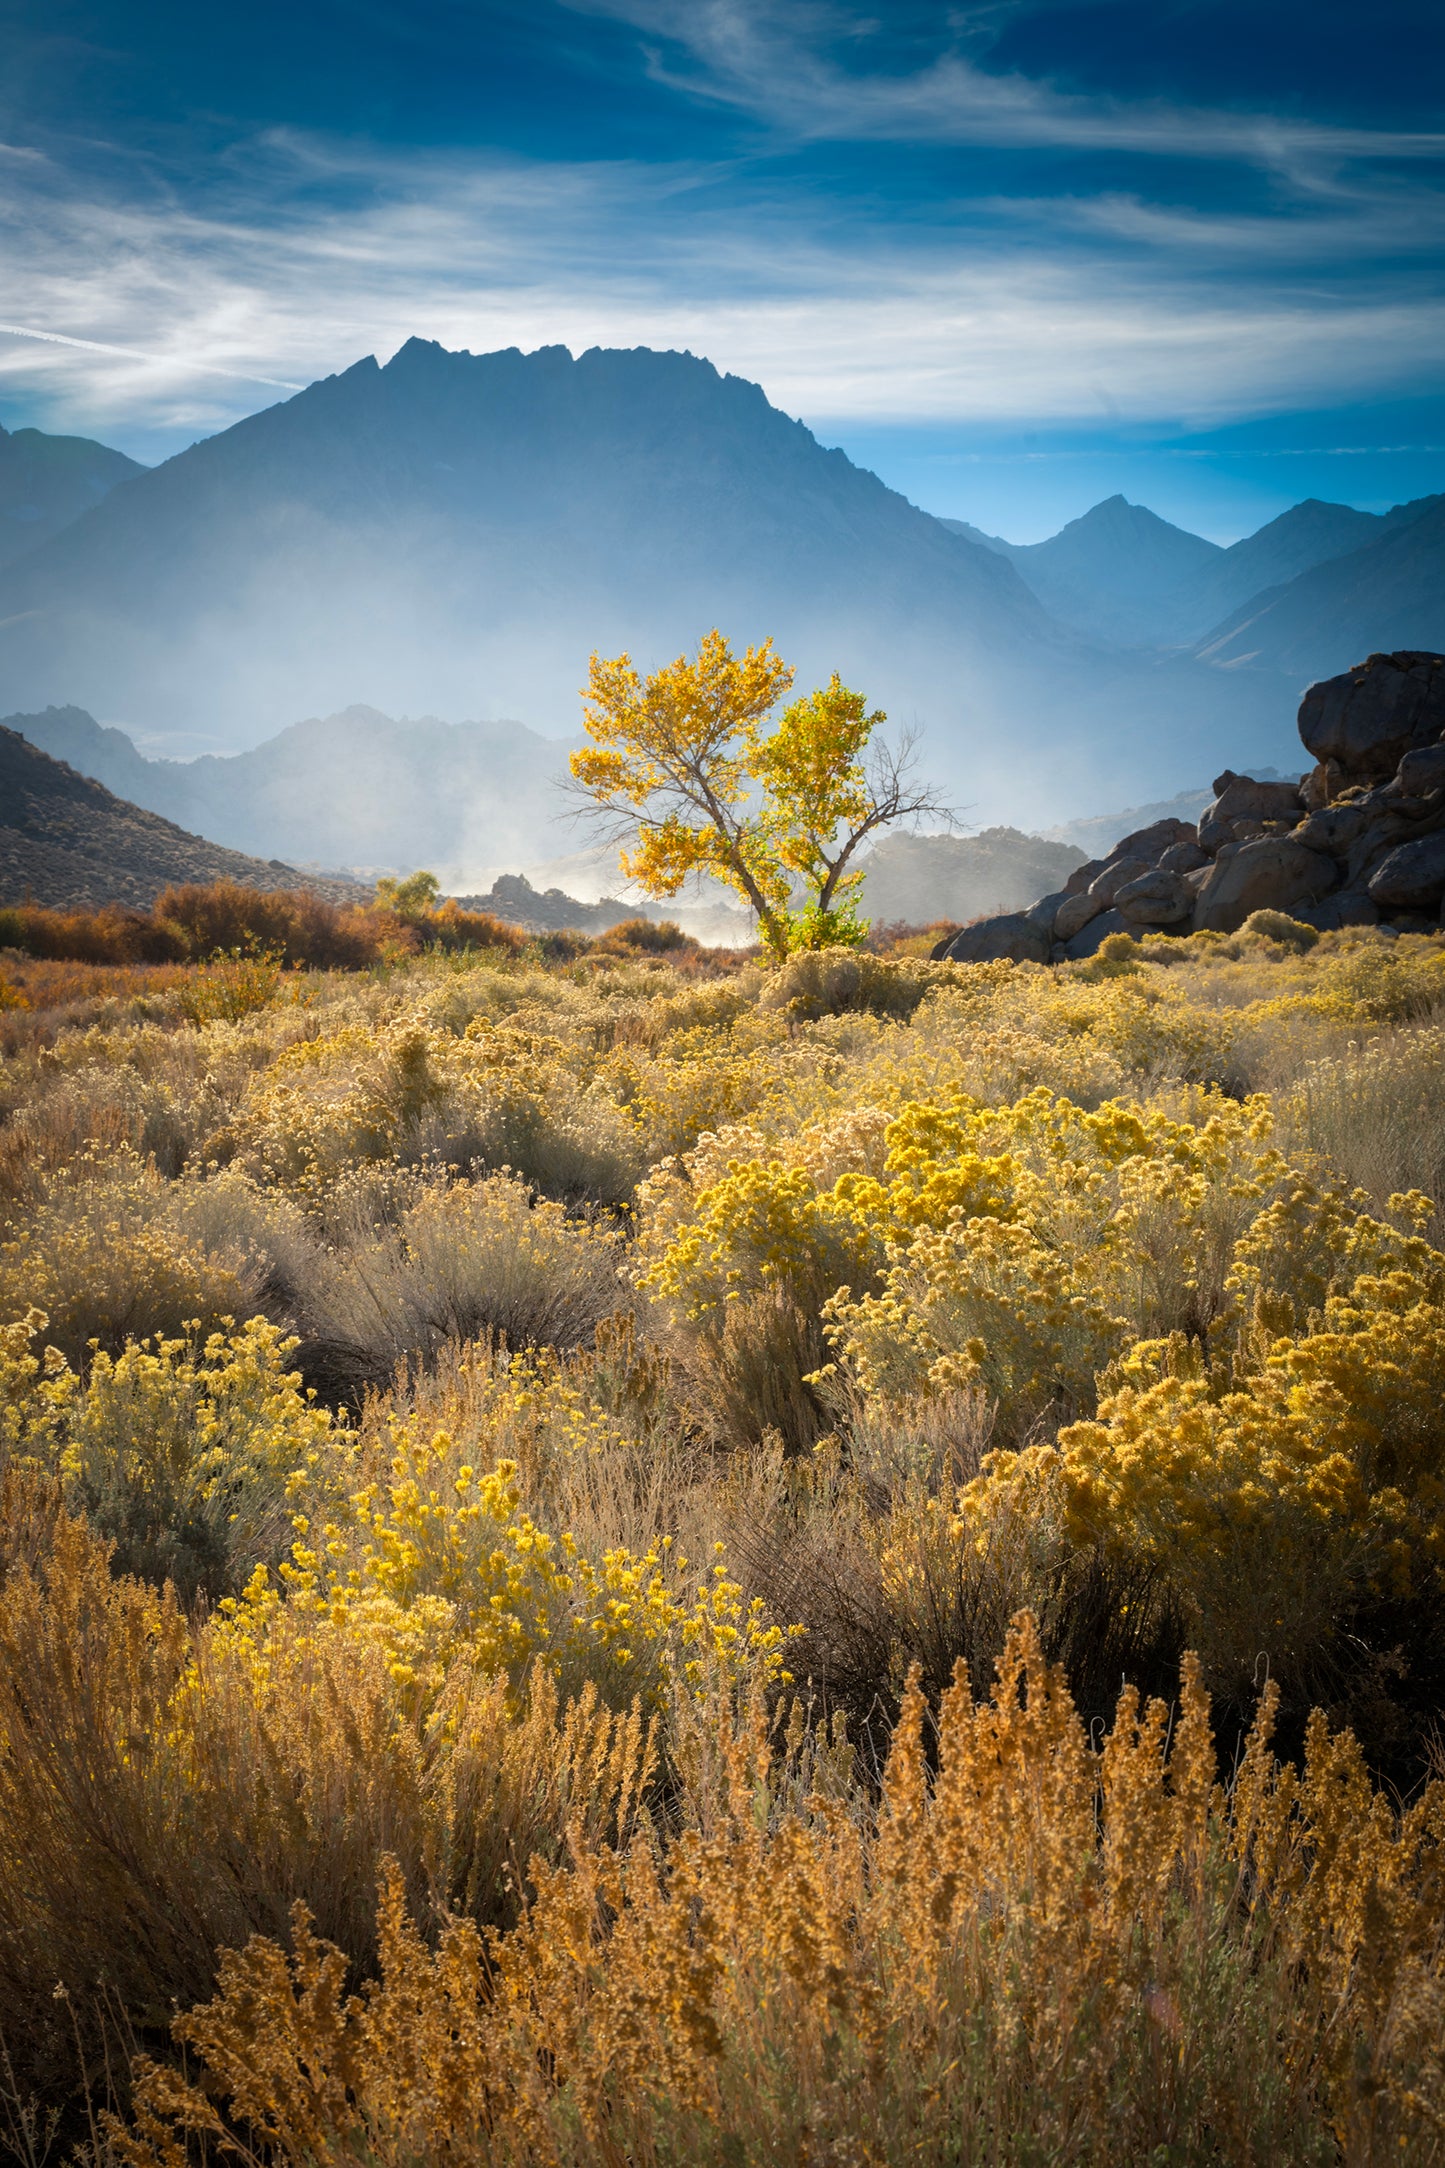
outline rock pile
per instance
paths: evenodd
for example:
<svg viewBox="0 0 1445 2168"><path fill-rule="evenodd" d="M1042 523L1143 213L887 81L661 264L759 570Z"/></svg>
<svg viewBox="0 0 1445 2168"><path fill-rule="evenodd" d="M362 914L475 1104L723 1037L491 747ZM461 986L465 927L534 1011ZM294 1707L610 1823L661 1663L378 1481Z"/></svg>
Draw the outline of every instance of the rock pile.
<svg viewBox="0 0 1445 2168"><path fill-rule="evenodd" d="M969 962L1005 959L1055 962L1092 955L1109 934L1233 932L1257 909L1280 910L1319 929L1388 924L1399 930L1435 931L1445 912L1445 655L1407 651L1371 655L1364 664L1307 690L1299 712L1300 738L1316 764L1298 783L1255 781L1226 771L1214 784L1214 798L1195 827L1180 819L1163 819L1122 839L1104 859L1087 863L1026 912L996 916L970 925L935 950L936 957Z"/></svg>

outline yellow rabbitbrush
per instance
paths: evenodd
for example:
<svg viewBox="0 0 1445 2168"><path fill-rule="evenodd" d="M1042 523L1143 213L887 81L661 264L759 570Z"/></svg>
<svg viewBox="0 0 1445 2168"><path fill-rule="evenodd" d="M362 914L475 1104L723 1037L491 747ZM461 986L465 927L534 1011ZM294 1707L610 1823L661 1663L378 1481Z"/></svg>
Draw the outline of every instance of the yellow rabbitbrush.
<svg viewBox="0 0 1445 2168"><path fill-rule="evenodd" d="M110 2126L109 2141L129 2168L183 2168L188 2133L233 2156L292 2164L535 2163L796 2161L925 2162L1194 2162L1438 2161L1445 2154L1438 2042L1445 2006L1440 1947L1445 1790L1436 1785L1401 1818L1373 1794L1352 1743L1313 1726L1303 1776L1273 1760L1267 1702L1229 1793L1216 1789L1207 1699L1187 1662L1176 1715L1127 1691L1102 1748L1094 1750L1026 1615L1014 1624L992 1701L975 1706L961 1678L942 1701L934 1757L924 1751L926 1706L908 1689L875 1805L851 1795L834 1746L793 1728L775 1751L762 1710L711 1713L724 1735L685 1799L683 1827L663 1854L646 1836L617 1851L575 1835L568 1865L536 1869L537 1896L518 1928L487 1941L459 1922L430 1950L408 1920L400 1876L382 1878L377 1983L348 2001L344 1960L295 1915L293 1959L263 1940L223 1959L218 1997L175 2028L206 2071L205 2091L156 2066L141 2075L134 2127Z"/></svg>

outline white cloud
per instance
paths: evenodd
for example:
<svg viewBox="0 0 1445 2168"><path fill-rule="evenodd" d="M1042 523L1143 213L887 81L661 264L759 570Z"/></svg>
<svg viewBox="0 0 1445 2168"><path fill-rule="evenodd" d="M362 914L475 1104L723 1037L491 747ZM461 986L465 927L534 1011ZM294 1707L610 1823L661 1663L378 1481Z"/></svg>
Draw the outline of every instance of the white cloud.
<svg viewBox="0 0 1445 2168"><path fill-rule="evenodd" d="M483 155L409 156L279 133L234 149L206 212L162 189L99 200L52 163L14 177L0 205L0 281L9 321L78 344L48 345L0 336L0 381L10 413L155 449L235 420L259 400L221 389L224 376L297 383L391 350L414 333L474 349L545 344L685 346L761 383L778 405L811 421L1169 419L1193 424L1404 392L1430 380L1445 337L1445 301L1404 260L1421 205L1399 187L1320 199L1282 219L1159 208L1123 195L933 206L929 222L896 226L702 166L544 165Z"/></svg>

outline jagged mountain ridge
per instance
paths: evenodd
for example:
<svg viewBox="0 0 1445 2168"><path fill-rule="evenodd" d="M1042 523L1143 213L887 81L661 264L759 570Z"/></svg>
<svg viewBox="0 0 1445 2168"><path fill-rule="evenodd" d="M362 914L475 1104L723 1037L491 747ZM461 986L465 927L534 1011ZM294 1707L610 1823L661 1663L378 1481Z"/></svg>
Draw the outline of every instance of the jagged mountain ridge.
<svg viewBox="0 0 1445 2168"><path fill-rule="evenodd" d="M629 649L649 667L689 646L713 623L741 642L773 634L807 686L835 668L924 740L930 774L976 819L1055 816L1140 786L1170 791L1224 761L1270 757L1290 740L1297 686L1228 680L1191 658L1119 655L1057 626L1006 557L950 531L770 406L760 389L687 355L628 352L459 355L413 340L382 369L369 359L139 475L0 578L0 704L28 711L67 701L135 729L253 745L303 713L331 714L361 701L385 713L516 714L541 735L573 735L588 651Z"/></svg>
<svg viewBox="0 0 1445 2168"><path fill-rule="evenodd" d="M840 587L871 586L877 608L945 607L985 642L1050 630L1030 590L991 554L971 548L770 406L759 388L685 355L593 350L574 361L564 347L471 357L413 339L382 369L371 358L182 452L110 506L102 505L9 577L0 616L28 607L41 613L0 644L0 669L10 685L48 635L80 640L74 696L86 705L92 629L103 621L122 645L105 674L134 675L137 663L123 618L151 614L162 597L175 633L202 611L224 623L250 598L289 668L276 687L293 712L307 697L306 641L325 603L329 644L344 630L373 667L385 642L418 609L423 637L460 614L495 633L515 623L563 648L579 615L603 647L676 635L660 594L680 592L691 637L706 598L722 617L753 613L780 581L795 594L794 616L838 619ZM578 628L560 672L535 656L523 689L570 706L591 645ZM457 673L418 653L408 641L407 703L456 707ZM152 721L167 728L175 695L144 669ZM440 674L448 697L434 700L427 680ZM242 594L226 595L239 556Z"/></svg>
<svg viewBox="0 0 1445 2168"><path fill-rule="evenodd" d="M86 438L50 434L31 427L9 432L0 426L0 567L13 562L50 539L128 478L146 470L123 453Z"/></svg>

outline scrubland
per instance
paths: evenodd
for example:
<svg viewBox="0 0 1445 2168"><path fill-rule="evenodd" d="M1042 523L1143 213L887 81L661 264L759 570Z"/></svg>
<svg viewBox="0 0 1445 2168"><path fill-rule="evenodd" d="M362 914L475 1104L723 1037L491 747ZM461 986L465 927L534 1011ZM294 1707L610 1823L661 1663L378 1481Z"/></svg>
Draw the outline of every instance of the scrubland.
<svg viewBox="0 0 1445 2168"><path fill-rule="evenodd" d="M1426 936L1312 930L1263 912L1235 936L1125 939L1074 966L940 965L907 951L713 959L644 927L594 944L378 947L366 969L311 969L262 946L189 962L0 962L0 2137L20 2158L311 2163L1422 2162L1445 2160L1445 1607L1445 943Z"/></svg>

